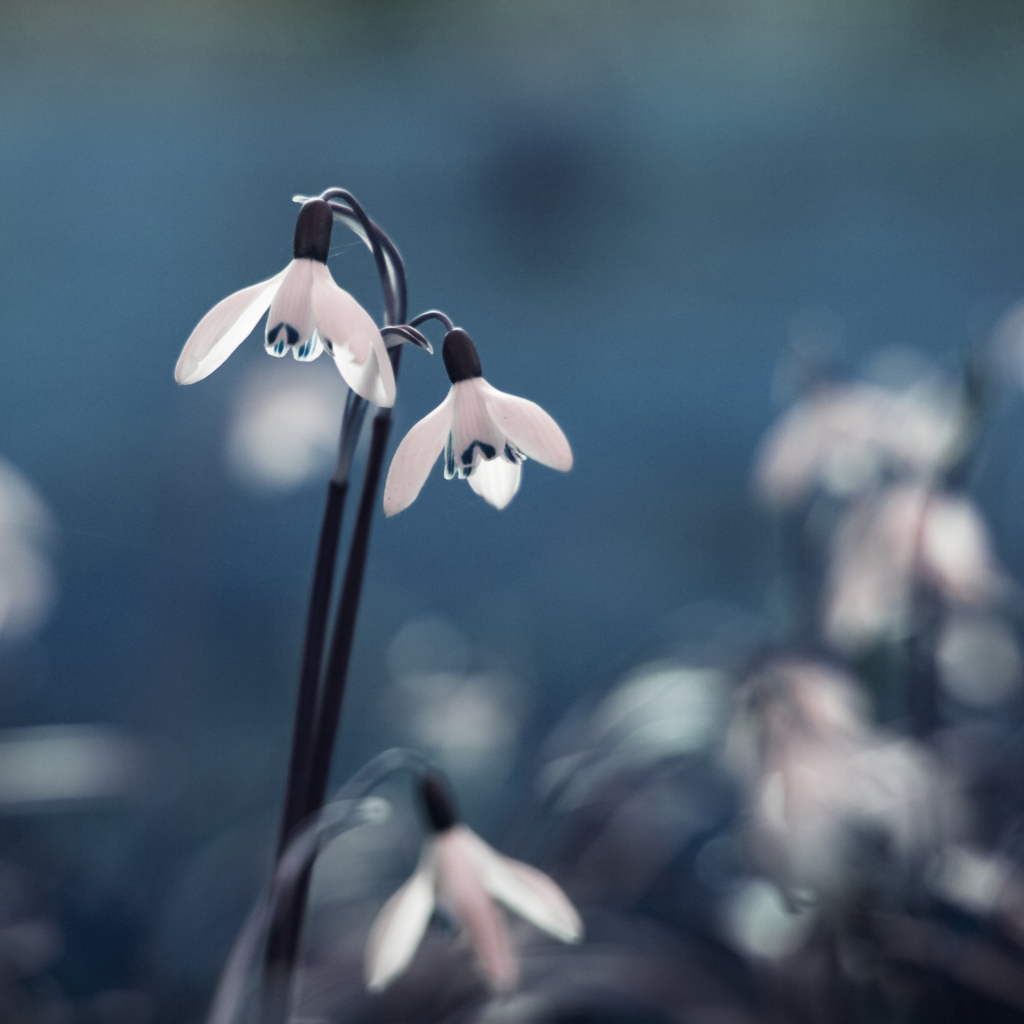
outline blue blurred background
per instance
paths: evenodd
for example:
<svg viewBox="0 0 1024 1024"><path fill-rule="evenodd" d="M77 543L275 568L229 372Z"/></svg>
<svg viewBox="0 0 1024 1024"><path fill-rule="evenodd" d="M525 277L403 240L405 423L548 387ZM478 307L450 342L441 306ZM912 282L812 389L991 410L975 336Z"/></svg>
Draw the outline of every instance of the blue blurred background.
<svg viewBox="0 0 1024 1024"><path fill-rule="evenodd" d="M9 639L0 651L0 725L90 727L53 736L133 746L130 776L82 801L12 798L0 818L0 852L62 935L47 976L87 1020L194 1019L201 1012L232 933L264 870L282 786L306 595L343 384L326 359L307 367L267 359L257 334L212 378L184 389L171 376L180 348L200 316L225 294L277 272L290 258L296 194L348 187L399 245L409 270L411 311L440 306L473 335L491 384L541 403L565 429L577 461L568 477L528 462L519 496L500 514L437 468L412 508L375 526L336 772L339 780L388 744L417 744L449 765L472 823L492 835L527 763L555 720L634 663L678 612L702 601L735 605L770 628L778 613L772 524L750 495L750 459L784 392L786 352L813 350L852 367L883 346L910 345L947 364L1021 292L1024 275L1024 8L1011 0L833 0L426 2L5 2L0 10L0 299L7 349L0 391L0 453L32 483L53 516L33 523L54 577L52 609L39 630ZM977 487L1007 565L1024 569L1019 409L1005 411ZM447 393L441 360L411 349L404 357L391 446ZM330 269L376 315L381 307L371 259L337 227Z"/></svg>

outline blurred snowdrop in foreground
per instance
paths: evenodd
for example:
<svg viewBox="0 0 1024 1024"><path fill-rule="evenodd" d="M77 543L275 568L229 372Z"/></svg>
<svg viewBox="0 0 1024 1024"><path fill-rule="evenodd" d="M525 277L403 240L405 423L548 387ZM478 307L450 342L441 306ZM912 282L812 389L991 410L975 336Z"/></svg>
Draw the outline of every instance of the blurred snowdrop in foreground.
<svg viewBox="0 0 1024 1024"><path fill-rule="evenodd" d="M43 500L21 473L4 460L0 459L0 639L15 640L31 634L44 622L51 608L55 590L54 579L48 556L49 541L55 522Z"/></svg>
<svg viewBox="0 0 1024 1024"><path fill-rule="evenodd" d="M751 859L793 899L842 903L848 895L865 887L897 885L960 830L959 802L929 750L910 740L890 737L868 723L854 680L834 668L808 661L785 658L761 669L742 686L727 745L727 758L747 789L748 843Z"/></svg>
<svg viewBox="0 0 1024 1024"><path fill-rule="evenodd" d="M226 453L229 465L236 477L255 489L273 492L291 491L314 479L320 480L328 470L337 448L345 392L335 375L316 366L299 366L290 362L284 365L254 372L243 385L237 398L228 435Z"/></svg>
<svg viewBox="0 0 1024 1024"><path fill-rule="evenodd" d="M868 495L848 512L834 536L824 612L825 634L839 649L854 649L886 638L899 639L911 630L912 600L919 587L925 586L953 606L982 607L992 603L1006 592L1006 582L992 552L987 529L973 503L964 496L936 491L922 485L908 484L884 489L881 493Z"/></svg>

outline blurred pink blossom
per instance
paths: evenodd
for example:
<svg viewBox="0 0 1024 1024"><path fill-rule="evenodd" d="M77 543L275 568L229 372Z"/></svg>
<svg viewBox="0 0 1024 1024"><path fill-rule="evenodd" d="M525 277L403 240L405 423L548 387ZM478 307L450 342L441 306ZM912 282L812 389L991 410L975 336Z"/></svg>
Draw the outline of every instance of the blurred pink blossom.
<svg viewBox="0 0 1024 1024"><path fill-rule="evenodd" d="M755 465L755 488L769 505L784 507L794 504L817 486L842 495L853 493L874 482L886 468L929 476L956 451L961 432L960 418L951 397L933 388L913 387L899 391L863 383L823 388L795 405L772 427L762 443Z"/></svg>
<svg viewBox="0 0 1024 1024"><path fill-rule="evenodd" d="M793 898L817 900L840 897L850 884L857 834L865 831L885 837L891 854L904 863L937 849L959 830L959 803L930 752L915 741L893 738L874 727L866 718L854 679L835 669L806 660L790 659L777 662L748 682L730 732L727 751L730 763L747 785L748 841L754 861Z"/></svg>
<svg viewBox="0 0 1024 1024"><path fill-rule="evenodd" d="M823 611L825 635L840 649L851 650L885 638L903 636L910 626L911 602L915 586L923 583L935 589L944 600L959 606L980 607L997 600L1006 590L1006 582L992 552L987 530L972 501L962 496L932 490L918 483L890 487L861 501L848 512L835 535Z"/></svg>

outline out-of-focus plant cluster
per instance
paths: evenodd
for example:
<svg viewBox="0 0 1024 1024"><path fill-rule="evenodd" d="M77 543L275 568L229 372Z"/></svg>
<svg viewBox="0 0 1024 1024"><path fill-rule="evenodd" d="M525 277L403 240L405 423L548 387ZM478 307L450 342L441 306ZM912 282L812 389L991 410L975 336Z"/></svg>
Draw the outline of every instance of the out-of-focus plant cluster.
<svg viewBox="0 0 1024 1024"><path fill-rule="evenodd" d="M433 928L406 973L381 995L366 993L361 965L368 926L403 864L394 851L410 847L416 818L400 801L388 822L353 830L326 851L315 896L302 1007L311 1018L338 1020L736 1020L850 1021L1015 1020L1024 1010L1024 757L1019 584L1007 572L971 487L998 404L1020 399L1001 385L1023 366L1024 332L1015 311L970 355L958 377L905 352L884 352L858 380L815 377L769 430L753 462L753 487L778 529L779 582L770 617L708 603L671 617L636 666L586 701L550 733L532 764L530 790L507 815L511 854L540 865L562 884L587 922L586 942L565 948L519 922L511 924L521 963L521 984L512 995L491 996L474 968L471 945ZM516 740L515 682L472 669L467 642L442 622L413 622L394 639L389 660L414 739L426 744L464 787L499 785Z"/></svg>

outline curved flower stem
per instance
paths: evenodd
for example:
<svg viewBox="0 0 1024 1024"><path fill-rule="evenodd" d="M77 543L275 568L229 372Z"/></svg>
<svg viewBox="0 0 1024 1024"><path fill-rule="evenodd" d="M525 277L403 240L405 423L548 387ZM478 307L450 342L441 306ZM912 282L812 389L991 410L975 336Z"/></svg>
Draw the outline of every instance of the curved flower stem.
<svg viewBox="0 0 1024 1024"><path fill-rule="evenodd" d="M309 753L302 818L314 815L323 807L344 696L369 545L370 528L377 505L377 494L391 422L391 408L380 408L373 420L370 449L334 627ZM290 988L299 949L311 874L311 863L276 913L267 945L263 1024L284 1024L291 1001ZM388 351L397 378L402 345Z"/></svg>
<svg viewBox="0 0 1024 1024"><path fill-rule="evenodd" d="M274 873L253 907L235 942L221 975L206 1024L234 1024L239 1020L252 990L261 955L276 908L288 897L311 866L325 842L357 826L377 820L376 808L367 805L366 798L386 777L399 771L421 774L429 768L429 762L415 751L395 747L380 754L361 768L317 815L302 824L279 858Z"/></svg>
<svg viewBox="0 0 1024 1024"><path fill-rule="evenodd" d="M450 332L455 328L453 322L446 314L439 310L428 310L418 315L410 321L409 327L415 327L426 321L431 319L436 320L444 325L445 329Z"/></svg>
<svg viewBox="0 0 1024 1024"><path fill-rule="evenodd" d="M344 503L347 495L352 458L368 404L353 392L349 392L343 417L336 467L328 486L316 557L313 580L308 607L284 806L277 852L283 853L298 823L302 820L306 788L308 784L310 743L316 711L319 679L325 643L327 621L333 585Z"/></svg>

